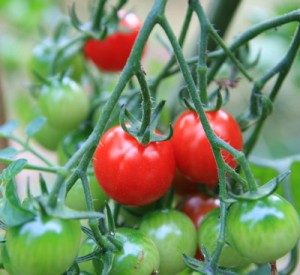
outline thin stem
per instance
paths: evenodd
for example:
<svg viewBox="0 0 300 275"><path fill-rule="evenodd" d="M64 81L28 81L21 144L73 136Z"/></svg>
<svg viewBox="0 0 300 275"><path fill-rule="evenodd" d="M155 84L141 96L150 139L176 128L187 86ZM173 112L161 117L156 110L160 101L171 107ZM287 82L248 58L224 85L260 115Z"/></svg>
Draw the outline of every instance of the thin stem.
<svg viewBox="0 0 300 275"><path fill-rule="evenodd" d="M142 112L143 110L142 118L142 122L139 135L142 137L142 144L145 144L144 145L149 143L150 137L149 126L151 121L152 107L151 96L144 73L141 69L136 74L136 76L140 85L141 89L142 99Z"/></svg>
<svg viewBox="0 0 300 275"><path fill-rule="evenodd" d="M269 98L272 102L274 102L287 75L293 63L293 62L297 55L298 50L300 46L300 24L299 24L290 46L288 52L278 64L264 75L260 79L255 82L254 88L252 94L252 98L250 108L250 113L254 115L259 113L259 103L257 99L257 94L260 94L261 90L263 89L265 85L274 75L278 74L277 79L270 93ZM244 151L246 156L250 154L254 147L258 139L258 137L262 129L264 124L265 118L261 118L256 125L253 131L245 143L245 147Z"/></svg>
<svg viewBox="0 0 300 275"><path fill-rule="evenodd" d="M45 167L37 165L29 164L28 163L22 168L29 170L33 170L45 172L56 174L66 175L67 173L67 171L62 167ZM14 160L9 159L5 158L0 158L0 163L6 164L8 165L14 161Z"/></svg>
<svg viewBox="0 0 300 275"><path fill-rule="evenodd" d="M94 30L101 31L101 29L102 25L100 24L102 15L103 15L104 7L107 1L105 0L99 0L97 5L95 14L93 20L92 25L92 29Z"/></svg>
<svg viewBox="0 0 300 275"><path fill-rule="evenodd" d="M235 39L235 41L231 43L228 47L229 50L233 52L237 50L237 49L265 31L270 29L274 29L279 26L292 22L296 21L300 21L300 9L289 13L270 19L264 21L253 26L248 29ZM220 50L216 52L217 55L220 54L220 56L213 64L210 68L208 75L208 83L210 83L214 78L216 74L222 65L225 61L227 57L223 50Z"/></svg>
<svg viewBox="0 0 300 275"><path fill-rule="evenodd" d="M25 150L31 153L42 161L47 165L50 167L54 167L56 165L52 163L47 159L48 158L43 157L40 153L30 146L29 147L28 143L24 142L20 139L17 137L11 134L10 139L16 142L24 148L24 150Z"/></svg>
<svg viewBox="0 0 300 275"><path fill-rule="evenodd" d="M151 86L152 94L155 95L159 85L161 82L165 77L170 75L169 71L175 63L176 59L174 55L173 54L171 58L161 71L156 77L151 84ZM179 36L178 42L181 47L182 47L185 41L189 27L191 22L193 11L189 6L186 13L186 14L184 18L185 19Z"/></svg>

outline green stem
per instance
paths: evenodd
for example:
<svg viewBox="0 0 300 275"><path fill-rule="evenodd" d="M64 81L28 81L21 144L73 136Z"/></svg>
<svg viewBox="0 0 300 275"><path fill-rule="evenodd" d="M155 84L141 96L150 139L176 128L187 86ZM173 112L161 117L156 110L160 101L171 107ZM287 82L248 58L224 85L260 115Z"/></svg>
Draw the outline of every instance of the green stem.
<svg viewBox="0 0 300 275"><path fill-rule="evenodd" d="M66 175L68 172L62 167L46 167L30 164L26 164L24 167L24 169L31 170L41 171L44 172L56 174ZM11 164L14 160L9 159L5 158L0 158L0 163L7 164Z"/></svg>
<svg viewBox="0 0 300 275"><path fill-rule="evenodd" d="M298 50L300 46L300 24L299 24L290 46L288 52L284 57L277 65L255 82L254 88L252 94L252 98L250 108L250 114L255 115L259 113L259 104L257 99L257 95L260 94L265 85L274 75L278 74L277 79L270 93L269 98L272 102L274 102L287 75L297 55ZM262 118L256 125L253 131L245 143L244 151L246 156L250 154L254 147L257 141L264 124L266 118Z"/></svg>
<svg viewBox="0 0 300 275"><path fill-rule="evenodd" d="M141 69L136 74L136 76L140 85L141 89L142 99L142 113L143 111L142 118L142 122L139 134L140 137L142 137L142 144L145 145L149 143L150 139L150 131L149 131L151 119L152 111L152 107L151 96L144 73Z"/></svg>
<svg viewBox="0 0 300 275"><path fill-rule="evenodd" d="M274 29L279 26L292 22L296 21L300 21L300 9L289 13L270 19L264 21L253 26L248 29L235 39L235 41L228 46L228 49L233 52L237 50L237 49L265 31L270 29ZM214 53L217 55L219 55L219 57L213 64L210 68L208 75L208 83L210 83L214 78L216 74L222 65L225 61L227 57L223 50L219 50Z"/></svg>
<svg viewBox="0 0 300 275"><path fill-rule="evenodd" d="M152 82L151 85L152 94L155 96L157 90L159 85L163 79L167 76L169 76L169 72L172 67L175 63L176 59L174 55L173 54L171 58L161 71ZM179 37L178 42L181 47L182 47L185 41L189 27L191 22L193 11L189 6L186 13L185 18Z"/></svg>
<svg viewBox="0 0 300 275"><path fill-rule="evenodd" d="M105 0L98 0L98 3L96 8L96 12L93 18L92 27L93 30L101 31L101 29L102 25L100 24L104 9L104 7L107 1Z"/></svg>
<svg viewBox="0 0 300 275"><path fill-rule="evenodd" d="M16 136L12 135L11 137L10 135L10 139L16 142L21 145L24 149L24 150L29 152L31 153L42 161L47 165L50 167L54 167L55 165L48 160L47 158L43 157L40 153L30 146L29 145L28 143L24 142Z"/></svg>

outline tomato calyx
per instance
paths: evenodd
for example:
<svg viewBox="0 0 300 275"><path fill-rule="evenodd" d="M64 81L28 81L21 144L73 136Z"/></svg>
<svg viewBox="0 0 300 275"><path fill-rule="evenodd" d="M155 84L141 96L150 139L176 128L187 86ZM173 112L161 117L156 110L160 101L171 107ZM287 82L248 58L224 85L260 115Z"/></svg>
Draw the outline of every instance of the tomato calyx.
<svg viewBox="0 0 300 275"><path fill-rule="evenodd" d="M291 171L285 171L265 184L259 187L255 190L250 190L242 194L238 195L235 194L231 192L229 194L230 198L234 200L244 200L253 201L261 199L269 196L274 193L278 186L286 177L290 175Z"/></svg>
<svg viewBox="0 0 300 275"><path fill-rule="evenodd" d="M105 2L104 4L100 1L95 8L95 10L88 21L84 23L81 22L76 13L75 4L73 4L70 10L70 16L72 24L76 29L84 35L84 40L91 38L99 40L103 40L109 35L116 32L119 27L119 21L124 17L124 13L119 11L123 11L122 8L125 3L121 1L115 6L109 12L105 10Z"/></svg>
<svg viewBox="0 0 300 275"><path fill-rule="evenodd" d="M120 114L120 124L125 132L137 139L140 144L146 145L152 142L160 142L169 140L173 134L173 129L171 125L169 127L169 131L164 135L158 134L155 130L157 126L159 115L166 101L161 101L154 110L151 118L150 125L143 130L142 125L144 124L136 118L130 111L126 109L125 105L122 106Z"/></svg>

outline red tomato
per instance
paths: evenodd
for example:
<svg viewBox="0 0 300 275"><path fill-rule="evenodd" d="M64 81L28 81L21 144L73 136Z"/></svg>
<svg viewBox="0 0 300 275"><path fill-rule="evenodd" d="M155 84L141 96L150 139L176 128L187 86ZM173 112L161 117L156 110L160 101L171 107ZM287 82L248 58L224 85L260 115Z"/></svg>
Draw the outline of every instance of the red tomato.
<svg viewBox="0 0 300 275"><path fill-rule="evenodd" d="M147 145L142 145L133 137L128 134L119 125L112 128L103 135L95 152L94 159L94 169L97 180L107 194L116 201L122 204L132 206L139 206L148 204L160 198L170 188L175 172L175 159L171 141L157 142L152 142Z"/></svg>
<svg viewBox="0 0 300 275"><path fill-rule="evenodd" d="M206 197L207 196L200 194L199 194L191 196L189 199L188 198L181 209L181 211L185 213L186 215L190 217L196 227L197 228L198 228L205 215L212 210L219 207L220 203L219 199Z"/></svg>
<svg viewBox="0 0 300 275"><path fill-rule="evenodd" d="M129 56L136 39L139 31L141 27L141 23L139 19L135 14L131 13L126 13L124 10L120 10L118 14L120 18L119 27L120 30L114 33L109 35L103 40L92 39L88 40L84 46L84 53L85 57L93 62L101 71L110 72L117 72L121 71L124 67Z"/></svg>
<svg viewBox="0 0 300 275"><path fill-rule="evenodd" d="M209 142L206 136L200 120L196 112L188 110L181 114L174 124L174 134L172 140L174 147L175 157L178 170L192 181L207 184L214 184L218 182L218 174L216 162ZM234 118L228 113L223 110L216 111L208 111L206 114L209 123L215 134L227 142L233 147L238 150L242 150L243 146L243 140L242 133L238 124ZM237 164L233 156L222 149L222 155L228 165L235 169Z"/></svg>

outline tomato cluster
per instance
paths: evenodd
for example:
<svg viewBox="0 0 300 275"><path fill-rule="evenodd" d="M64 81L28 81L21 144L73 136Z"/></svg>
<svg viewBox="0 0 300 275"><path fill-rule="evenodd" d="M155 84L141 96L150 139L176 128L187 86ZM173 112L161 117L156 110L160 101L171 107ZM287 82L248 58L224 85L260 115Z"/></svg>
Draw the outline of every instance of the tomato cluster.
<svg viewBox="0 0 300 275"><path fill-rule="evenodd" d="M29 213L36 213L31 219L7 226L1 253L3 265L10 274L38 275L42 274L57 275L76 270L79 274L144 275L154 274L169 275L185 273L192 274L187 268L183 258L195 258L205 264L210 261L221 241L222 245L216 264L221 270L245 268L251 264L263 264L273 262L289 253L298 241L300 229L298 214L291 204L282 197L272 194L255 198L235 195L228 201L219 195L220 169L215 158L214 149L219 150L224 166L234 173L239 161L223 147L216 148L207 135L207 127L217 137L238 152L243 151L243 135L239 125L233 116L222 108L205 111L208 126L204 126L195 110L186 110L174 120L173 134L167 140L150 140L153 135L163 136L150 124L143 133L149 135L149 142L140 142L141 126L138 132L132 125L128 125L120 118L121 123L107 129L98 141L95 136L93 117L97 117L96 128L101 118L99 98L91 96L76 82L64 74L44 79L44 75L49 74L50 68L43 72L43 62L35 67L42 72L43 82L37 97L37 106L33 111L35 117L42 115L47 121L33 137L46 148L57 151L60 177L67 177L57 195L57 208L62 211L61 217L51 203L45 203L46 191L31 205ZM139 19L133 14L120 10L117 30L101 39L89 38L84 41L82 52L87 61L94 63L101 73L113 73L123 71L141 27ZM77 178L69 185L68 162L82 147L88 151L81 153L85 170L71 171ZM95 226L78 221L85 214L100 217ZM52 56L48 49L36 48L35 55L44 50L47 65ZM20 202L5 207L13 207L26 212ZM92 146L81 147L91 137ZM128 115L130 122L136 122L134 115ZM231 180L243 179L242 174ZM88 220L96 220L94 216L88 216ZM89 196L93 202L87 203ZM222 226L224 235L220 237ZM92 160L85 157L93 155ZM198 266L195 260L193 267Z"/></svg>

